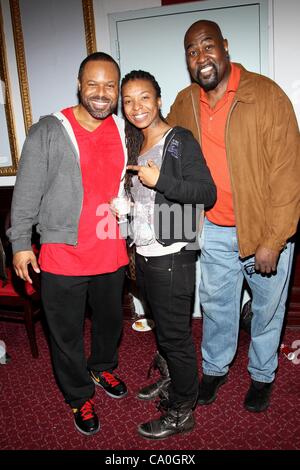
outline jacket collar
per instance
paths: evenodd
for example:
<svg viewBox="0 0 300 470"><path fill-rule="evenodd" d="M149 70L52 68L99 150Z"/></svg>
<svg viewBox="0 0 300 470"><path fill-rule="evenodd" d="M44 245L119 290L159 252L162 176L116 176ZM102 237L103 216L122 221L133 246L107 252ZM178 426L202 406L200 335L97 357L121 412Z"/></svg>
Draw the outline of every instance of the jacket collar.
<svg viewBox="0 0 300 470"><path fill-rule="evenodd" d="M253 77L253 73L247 71L241 64L235 63L236 66L240 68L241 72L240 81L238 89L236 93L236 99L237 101L241 101L247 103L253 103L256 101L256 97L254 84Z"/></svg>

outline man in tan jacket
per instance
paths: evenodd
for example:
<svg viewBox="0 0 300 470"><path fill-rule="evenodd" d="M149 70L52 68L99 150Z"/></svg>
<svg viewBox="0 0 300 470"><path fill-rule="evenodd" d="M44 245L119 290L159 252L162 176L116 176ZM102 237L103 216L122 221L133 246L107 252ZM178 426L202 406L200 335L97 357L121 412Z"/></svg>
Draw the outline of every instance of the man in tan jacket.
<svg viewBox="0 0 300 470"><path fill-rule="evenodd" d="M194 83L179 93L167 118L169 125L180 125L191 130L202 146L203 152L217 187L217 201L214 207L207 212L204 226L201 265L202 276L200 288L200 297L203 310L203 338L202 342L203 376L199 389L198 403L203 405L212 403L216 398L219 387L226 381L230 364L236 352L238 338L241 290L245 278L251 290L253 317L251 327L251 339L248 370L251 377L251 383L243 405L248 411L261 412L267 408L278 362L277 353L284 315L294 247L290 238L295 234L299 217L299 187L300 175L299 130L291 103L279 86L266 77L246 71L241 65L230 62L227 40L223 37L218 25L210 21L197 21L186 32L184 42L188 67Z"/></svg>

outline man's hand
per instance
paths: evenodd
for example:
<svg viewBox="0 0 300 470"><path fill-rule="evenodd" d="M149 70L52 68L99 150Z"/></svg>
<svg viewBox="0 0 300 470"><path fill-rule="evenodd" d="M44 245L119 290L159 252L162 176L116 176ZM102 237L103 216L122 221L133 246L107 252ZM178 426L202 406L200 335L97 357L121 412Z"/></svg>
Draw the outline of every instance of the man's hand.
<svg viewBox="0 0 300 470"><path fill-rule="evenodd" d="M25 281L27 281L31 284L32 284L32 280L29 275L28 270L28 265L31 264L33 269L36 273L40 273L40 271L35 254L31 251L20 251L15 254L13 258L13 265L16 273L19 277Z"/></svg>
<svg viewBox="0 0 300 470"><path fill-rule="evenodd" d="M261 246L259 246L256 251L255 256L255 270L258 271L263 274L270 274L276 271L277 267L277 263L279 256L280 251L275 251L265 247Z"/></svg>
<svg viewBox="0 0 300 470"><path fill-rule="evenodd" d="M158 167L154 164L152 160L148 160L147 163L147 167L136 165L129 165L127 166L127 170L136 171L138 172L138 177L142 184L151 188L156 186L160 173L160 171Z"/></svg>

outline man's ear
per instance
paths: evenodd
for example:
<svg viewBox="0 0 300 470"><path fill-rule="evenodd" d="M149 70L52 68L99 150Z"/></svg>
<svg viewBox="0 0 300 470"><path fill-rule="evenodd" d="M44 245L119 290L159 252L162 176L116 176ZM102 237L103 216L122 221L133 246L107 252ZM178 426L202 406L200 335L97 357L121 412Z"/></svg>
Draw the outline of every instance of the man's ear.
<svg viewBox="0 0 300 470"><path fill-rule="evenodd" d="M81 90L81 84L78 78L77 82L78 88L79 93Z"/></svg>
<svg viewBox="0 0 300 470"><path fill-rule="evenodd" d="M228 53L228 43L227 39L224 39L223 42L224 48L227 53Z"/></svg>

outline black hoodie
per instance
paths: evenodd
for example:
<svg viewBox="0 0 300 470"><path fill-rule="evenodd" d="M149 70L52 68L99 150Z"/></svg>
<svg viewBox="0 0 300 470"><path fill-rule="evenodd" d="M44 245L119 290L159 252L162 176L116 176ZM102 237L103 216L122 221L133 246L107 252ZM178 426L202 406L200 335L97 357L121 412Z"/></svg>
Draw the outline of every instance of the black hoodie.
<svg viewBox="0 0 300 470"><path fill-rule="evenodd" d="M185 242L196 242L198 229L202 211L213 206L216 200L216 188L200 147L190 131L180 127L174 127L166 138L163 153L160 175L155 188L157 192L155 200L154 225L157 241L166 246L180 241Z"/></svg>

